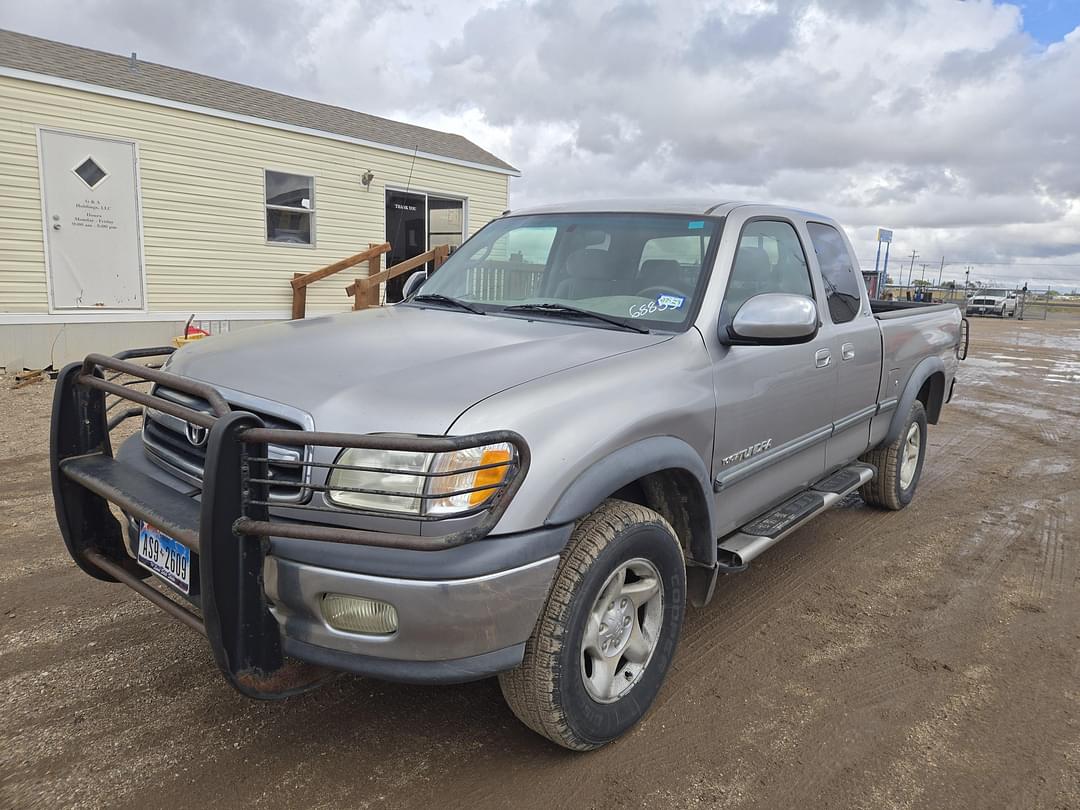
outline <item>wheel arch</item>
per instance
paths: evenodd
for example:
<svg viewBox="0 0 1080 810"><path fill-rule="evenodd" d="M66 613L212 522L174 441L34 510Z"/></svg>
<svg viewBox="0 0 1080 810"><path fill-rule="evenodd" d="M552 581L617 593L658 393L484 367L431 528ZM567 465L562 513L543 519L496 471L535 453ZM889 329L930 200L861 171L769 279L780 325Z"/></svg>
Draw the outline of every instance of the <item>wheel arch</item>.
<svg viewBox="0 0 1080 810"><path fill-rule="evenodd" d="M892 417L888 431L879 446L889 444L897 438L902 430L913 402L917 399L922 402L926 411L928 424L936 424L939 420L945 396L946 386L946 377L944 363L940 357L934 356L925 358L917 364L910 376Z"/></svg>
<svg viewBox="0 0 1080 810"><path fill-rule="evenodd" d="M700 455L687 442L669 436L644 439L619 449L587 468L568 485L556 502L545 521L546 525L561 525L579 520L611 497L629 501L655 510L665 517L675 530L689 560L709 567L715 563L716 547L712 531L714 510L710 476Z"/></svg>

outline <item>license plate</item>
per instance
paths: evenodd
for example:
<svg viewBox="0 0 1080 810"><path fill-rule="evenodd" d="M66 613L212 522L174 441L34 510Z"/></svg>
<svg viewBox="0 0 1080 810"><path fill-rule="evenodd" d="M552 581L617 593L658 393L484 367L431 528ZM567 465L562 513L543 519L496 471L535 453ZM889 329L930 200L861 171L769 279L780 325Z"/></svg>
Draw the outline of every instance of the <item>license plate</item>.
<svg viewBox="0 0 1080 810"><path fill-rule="evenodd" d="M183 593L188 595L190 588L190 580L191 558L190 551L186 546L143 521L140 529L137 559L140 564Z"/></svg>

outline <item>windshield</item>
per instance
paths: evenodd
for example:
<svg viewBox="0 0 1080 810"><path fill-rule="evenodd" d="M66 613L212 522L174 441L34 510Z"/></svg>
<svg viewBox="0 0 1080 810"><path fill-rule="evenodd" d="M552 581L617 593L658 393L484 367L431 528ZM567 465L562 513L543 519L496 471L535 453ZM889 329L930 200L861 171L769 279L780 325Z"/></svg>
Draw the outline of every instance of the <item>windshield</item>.
<svg viewBox="0 0 1080 810"><path fill-rule="evenodd" d="M996 297L1003 298L1008 296L1008 291L1000 289L982 289L975 293L974 297Z"/></svg>
<svg viewBox="0 0 1080 810"><path fill-rule="evenodd" d="M461 247L422 286L413 298L439 305L431 296L446 296L490 313L524 317L567 318L588 326L618 328L620 323L639 329L681 330L687 328L704 287L703 266L718 235L721 220L677 215L625 214L577 214L514 216L491 222ZM605 317L590 319L588 312Z"/></svg>

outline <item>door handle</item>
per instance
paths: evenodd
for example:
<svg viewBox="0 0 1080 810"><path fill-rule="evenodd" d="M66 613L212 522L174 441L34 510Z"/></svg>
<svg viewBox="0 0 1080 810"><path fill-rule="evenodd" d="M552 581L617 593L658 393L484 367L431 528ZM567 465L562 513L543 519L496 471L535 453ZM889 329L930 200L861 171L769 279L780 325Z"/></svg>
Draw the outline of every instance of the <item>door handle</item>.
<svg viewBox="0 0 1080 810"><path fill-rule="evenodd" d="M815 364L817 368L823 368L828 366L831 362L831 353L828 349L824 348L817 351L815 355Z"/></svg>
<svg viewBox="0 0 1080 810"><path fill-rule="evenodd" d="M844 343L841 348L842 360L845 361L851 360L855 358L855 346L851 343Z"/></svg>

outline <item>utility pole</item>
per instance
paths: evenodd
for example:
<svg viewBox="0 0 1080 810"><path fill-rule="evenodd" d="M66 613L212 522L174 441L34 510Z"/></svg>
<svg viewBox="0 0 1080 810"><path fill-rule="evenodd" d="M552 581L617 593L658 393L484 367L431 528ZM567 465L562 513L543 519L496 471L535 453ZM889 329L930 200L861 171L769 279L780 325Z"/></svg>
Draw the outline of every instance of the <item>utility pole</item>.
<svg viewBox="0 0 1080 810"><path fill-rule="evenodd" d="M939 276L937 286L939 288L941 287L943 271L944 266L945 262L945 258L946 257L942 256L939 271Z"/></svg>
<svg viewBox="0 0 1080 810"><path fill-rule="evenodd" d="M915 260L918 256L918 252L913 250L911 257L911 263L909 268L909 272L908 283L906 286L910 287L910 286Z"/></svg>
<svg viewBox="0 0 1080 810"><path fill-rule="evenodd" d="M970 273L972 268L970 265L965 268L965 277L964 296L965 300L968 297L967 294L969 287L969 283Z"/></svg>

